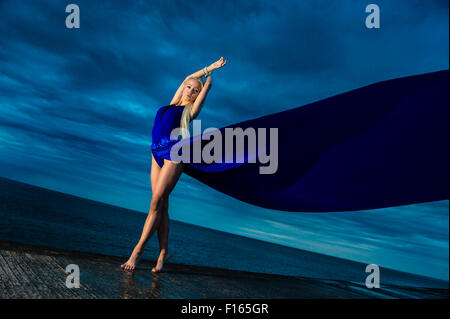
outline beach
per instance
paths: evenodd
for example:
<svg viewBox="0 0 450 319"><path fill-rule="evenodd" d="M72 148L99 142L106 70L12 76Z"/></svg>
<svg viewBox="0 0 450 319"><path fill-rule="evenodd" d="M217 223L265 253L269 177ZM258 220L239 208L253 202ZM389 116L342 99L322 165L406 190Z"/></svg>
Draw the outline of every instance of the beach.
<svg viewBox="0 0 450 319"><path fill-rule="evenodd" d="M146 247L144 256L134 273L125 272L120 267L127 259L138 237L146 215L138 212L18 182L0 178L0 298L153 298L165 299L238 298L296 299L345 298L351 299L370 298L448 298L448 281L413 274L382 267L380 288L366 289L366 264L285 246L171 220L171 227L169 248L172 258L165 264L164 273L153 274L151 270L158 255L157 238L152 238ZM65 268L69 265L78 265L80 273L80 288L67 288L65 284L68 275Z"/></svg>
<svg viewBox="0 0 450 319"><path fill-rule="evenodd" d="M391 286L369 289L360 284L337 280L325 280L248 272L206 267L167 263L165 271L155 275L151 271L155 261L143 260L134 272L123 271L120 267L122 259L117 257L32 246L2 241L0 245L0 276L1 280L0 299L31 299L64 299L105 298L124 299L159 298L192 299L205 298L222 299L237 298L241 299L252 298L267 298L271 299L282 298L322 299L337 298L356 299L379 298L387 299L396 298L448 298L448 290L436 288L406 288ZM66 267L73 264L78 265L80 272L80 288L67 288L66 283L67 276L71 274L66 272Z"/></svg>

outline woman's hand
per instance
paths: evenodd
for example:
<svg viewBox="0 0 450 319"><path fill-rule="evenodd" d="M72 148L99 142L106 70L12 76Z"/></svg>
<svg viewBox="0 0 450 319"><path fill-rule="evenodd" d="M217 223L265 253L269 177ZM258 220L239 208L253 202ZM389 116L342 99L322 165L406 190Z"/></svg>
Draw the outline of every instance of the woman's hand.
<svg viewBox="0 0 450 319"><path fill-rule="evenodd" d="M228 61L223 59L225 58L221 57L218 61L210 65L211 66L207 69L211 69L209 70L212 71L220 68L226 65L227 62Z"/></svg>

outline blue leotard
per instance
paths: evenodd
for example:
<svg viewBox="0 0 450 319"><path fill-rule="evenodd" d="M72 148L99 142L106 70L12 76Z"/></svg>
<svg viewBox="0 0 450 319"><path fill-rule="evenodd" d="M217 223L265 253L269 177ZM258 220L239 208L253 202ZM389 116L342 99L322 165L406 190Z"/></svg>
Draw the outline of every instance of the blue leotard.
<svg viewBox="0 0 450 319"><path fill-rule="evenodd" d="M156 161L161 168L164 163L164 158L170 160L170 150L173 145L178 142L178 139L171 139L170 134L173 129L179 127L181 118L185 106L170 105L164 106L159 109L156 114L154 124L152 131L152 143L151 147L153 155Z"/></svg>

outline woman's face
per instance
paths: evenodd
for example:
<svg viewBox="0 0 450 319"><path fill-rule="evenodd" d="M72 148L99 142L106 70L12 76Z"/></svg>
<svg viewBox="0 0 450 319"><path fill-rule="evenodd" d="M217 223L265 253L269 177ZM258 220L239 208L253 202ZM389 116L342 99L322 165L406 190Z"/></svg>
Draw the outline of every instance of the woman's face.
<svg viewBox="0 0 450 319"><path fill-rule="evenodd" d="M191 79L189 80L188 80L183 91L183 94L184 100L191 102L195 101L195 100L200 92L201 91L201 87L200 83L197 80Z"/></svg>

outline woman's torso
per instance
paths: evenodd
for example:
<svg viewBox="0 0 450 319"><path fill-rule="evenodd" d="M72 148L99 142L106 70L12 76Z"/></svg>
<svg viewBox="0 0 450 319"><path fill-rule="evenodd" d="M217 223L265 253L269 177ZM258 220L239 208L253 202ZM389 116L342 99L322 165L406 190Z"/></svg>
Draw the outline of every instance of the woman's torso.
<svg viewBox="0 0 450 319"><path fill-rule="evenodd" d="M177 141L177 139L170 139L170 134L174 128L180 127L180 123L184 107L185 106L169 105L159 108L156 114L154 123L152 131L152 149L166 146Z"/></svg>

